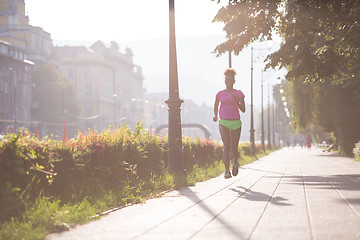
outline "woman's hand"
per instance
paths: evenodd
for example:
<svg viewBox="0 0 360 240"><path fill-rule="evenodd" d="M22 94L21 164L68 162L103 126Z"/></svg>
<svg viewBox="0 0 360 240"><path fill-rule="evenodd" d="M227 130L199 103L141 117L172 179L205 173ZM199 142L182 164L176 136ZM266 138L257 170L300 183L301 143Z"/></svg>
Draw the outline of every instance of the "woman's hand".
<svg viewBox="0 0 360 240"><path fill-rule="evenodd" d="M238 108L243 112L245 112L245 105L244 98L239 98L239 99L233 94L232 96L233 100Z"/></svg>
<svg viewBox="0 0 360 240"><path fill-rule="evenodd" d="M238 104L239 101L238 100L234 94L232 94L232 98L235 103Z"/></svg>
<svg viewBox="0 0 360 240"><path fill-rule="evenodd" d="M213 119L214 122L217 122L218 118L217 116L214 116Z"/></svg>
<svg viewBox="0 0 360 240"><path fill-rule="evenodd" d="M237 98L234 94L232 94L232 98L237 107L240 108L240 104L238 99Z"/></svg>

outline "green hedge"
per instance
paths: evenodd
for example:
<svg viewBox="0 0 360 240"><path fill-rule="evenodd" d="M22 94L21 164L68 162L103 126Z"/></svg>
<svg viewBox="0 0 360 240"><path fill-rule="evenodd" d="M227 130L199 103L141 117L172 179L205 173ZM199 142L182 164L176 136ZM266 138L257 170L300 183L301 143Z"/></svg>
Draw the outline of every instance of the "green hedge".
<svg viewBox="0 0 360 240"><path fill-rule="evenodd" d="M38 196L54 196L59 199L68 201L74 198L81 198L98 194L107 191L115 191L121 187L123 183L133 180L149 180L153 174L160 175L166 171L168 147L167 137L160 137L152 133L145 132L140 123L133 132L127 125L116 128L111 127L100 133L93 129L83 133L79 131L75 138L64 141L59 141L49 138L41 139L36 135L28 133L8 134L0 144L0 203L1 221L14 217L20 216L26 202L34 201ZM210 140L184 138L183 143L185 169L190 170L197 166L203 166L222 159L222 146Z"/></svg>
<svg viewBox="0 0 360 240"><path fill-rule="evenodd" d="M85 132L78 132L75 138L62 141L55 140L50 137L40 139L37 135L26 132L6 135L0 143L0 213L1 211L0 222L6 221L13 217L21 217L27 204L31 204L41 197L53 197L65 203L69 201L78 200L106 194L110 192L123 192L128 186L129 182L142 182L150 184L154 175L160 176L166 173L167 166L168 146L167 136L160 136L144 131L140 123L133 132L126 124L118 128L111 127L101 132L94 130L89 130ZM208 166L222 159L223 151L222 145L209 139L183 137L183 153L185 167L189 173L195 168ZM251 145L247 143L239 145L240 153L246 155L251 155ZM260 145L256 145L256 152L260 151Z"/></svg>
<svg viewBox="0 0 360 240"><path fill-rule="evenodd" d="M353 153L356 160L360 160L360 141L356 143L354 148L353 149Z"/></svg>

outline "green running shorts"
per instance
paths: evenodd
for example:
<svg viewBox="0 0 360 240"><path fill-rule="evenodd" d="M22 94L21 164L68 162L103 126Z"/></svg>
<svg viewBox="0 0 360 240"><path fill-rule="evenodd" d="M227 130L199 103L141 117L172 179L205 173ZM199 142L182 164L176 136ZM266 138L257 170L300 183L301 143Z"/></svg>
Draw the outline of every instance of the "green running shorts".
<svg viewBox="0 0 360 240"><path fill-rule="evenodd" d="M240 128L242 124L241 120L226 120L220 119L219 122L219 124L224 126L228 128L230 130L235 130Z"/></svg>

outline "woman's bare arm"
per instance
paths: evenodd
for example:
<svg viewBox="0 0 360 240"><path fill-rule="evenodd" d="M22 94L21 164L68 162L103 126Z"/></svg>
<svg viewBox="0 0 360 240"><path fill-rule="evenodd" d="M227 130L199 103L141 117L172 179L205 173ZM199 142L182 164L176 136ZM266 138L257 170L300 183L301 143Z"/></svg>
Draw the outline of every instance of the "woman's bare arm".
<svg viewBox="0 0 360 240"><path fill-rule="evenodd" d="M245 106L245 102L244 98L240 98L238 104L239 109L244 113L246 110Z"/></svg>
<svg viewBox="0 0 360 240"><path fill-rule="evenodd" d="M214 116L213 121L216 122L218 118L218 111L219 101L216 97L214 105Z"/></svg>

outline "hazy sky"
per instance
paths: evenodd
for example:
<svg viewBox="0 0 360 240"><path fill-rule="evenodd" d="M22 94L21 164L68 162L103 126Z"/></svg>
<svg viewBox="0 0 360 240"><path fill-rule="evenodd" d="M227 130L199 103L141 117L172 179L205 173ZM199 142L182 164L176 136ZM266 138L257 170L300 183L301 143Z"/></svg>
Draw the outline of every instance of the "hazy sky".
<svg viewBox="0 0 360 240"><path fill-rule="evenodd" d="M134 51L134 63L143 67L144 85L148 92L160 92L168 90L168 55L169 15L169 2L165 0L25 0L27 16L29 16L31 25L41 27L50 34L55 44L64 43L71 45L68 41L81 45L81 40L91 44L98 40L106 42L117 41L122 51L128 46ZM216 92L224 88L223 73L228 64L228 55L217 58L211 53L218 44L225 40L225 34L222 23L211 23L218 10L229 0L222 0L221 4L208 0L175 0L175 16L178 51L178 64L180 95L185 99L191 99L200 104L205 103L209 106L213 104ZM250 51L247 47L239 56L233 58L233 66L238 72L238 82L234 87L243 90L250 104ZM254 68L254 105L260 107L260 99L261 65L260 60L255 58L257 64ZM209 38L199 42L198 38L194 39L188 36L204 36L206 35L217 35L219 40L215 41ZM201 94L196 94L196 89L201 89L206 87L206 91ZM277 73L272 78L271 84L275 84ZM257 52L256 55L266 56L265 52ZM152 39L159 39L155 43ZM264 90L266 93L267 85Z"/></svg>
<svg viewBox="0 0 360 240"><path fill-rule="evenodd" d="M51 34L54 40L98 40L100 35L103 41L109 42L113 40L121 42L125 42L164 37L168 36L169 8L169 4L167 0L25 0L26 6L26 11L30 18L30 25L39 26ZM224 34L222 31L222 24L216 24L210 23L222 5L210 0L175 0L176 32L177 36L186 36L210 34ZM223 1L223 4L228 1Z"/></svg>

